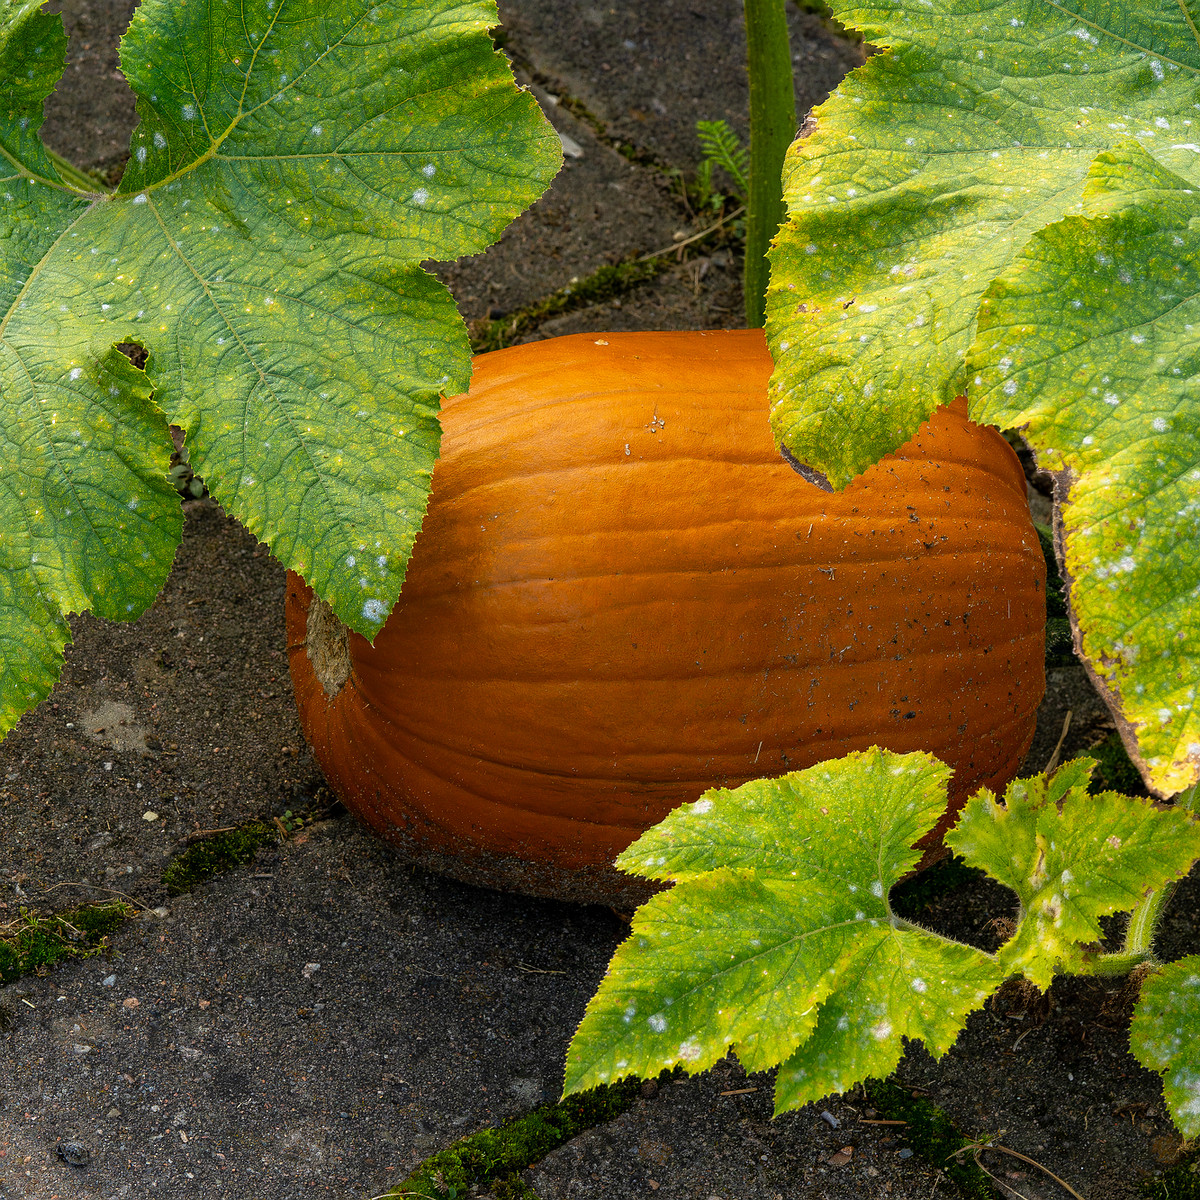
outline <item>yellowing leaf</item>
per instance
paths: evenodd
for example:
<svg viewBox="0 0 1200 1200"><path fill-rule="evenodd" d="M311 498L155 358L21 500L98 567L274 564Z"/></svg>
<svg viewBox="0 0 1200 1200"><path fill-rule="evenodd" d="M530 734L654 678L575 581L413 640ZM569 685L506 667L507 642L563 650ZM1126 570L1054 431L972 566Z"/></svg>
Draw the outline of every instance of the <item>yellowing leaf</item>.
<svg viewBox="0 0 1200 1200"><path fill-rule="evenodd" d="M894 916L887 901L889 889L917 861L911 843L935 824L947 801L948 769L926 754L900 755L873 749L772 780L753 781L733 791L715 789L643 835L618 861L626 868L679 883L638 910L631 937L619 948L567 1054L566 1091L577 1091L630 1074L653 1075L676 1064L693 1073L710 1066L732 1048L751 1071L782 1063L776 1094L776 1111L792 1108L869 1076L887 1075L901 1056L903 1037L921 1037L935 1055L952 1045L966 1017L1002 980L996 962L980 951L940 938Z"/></svg>

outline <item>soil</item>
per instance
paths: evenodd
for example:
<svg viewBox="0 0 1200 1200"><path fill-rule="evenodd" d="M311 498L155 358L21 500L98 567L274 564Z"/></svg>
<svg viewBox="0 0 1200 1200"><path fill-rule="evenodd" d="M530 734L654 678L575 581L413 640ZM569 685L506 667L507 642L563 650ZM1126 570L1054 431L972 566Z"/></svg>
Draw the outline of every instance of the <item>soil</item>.
<svg viewBox="0 0 1200 1200"><path fill-rule="evenodd" d="M137 910L100 957L70 960L0 988L0 1199L35 1200L160 1196L256 1200L378 1196L434 1151L558 1097L568 1040L627 928L614 912L477 889L413 869L330 799L296 721L285 659L282 568L209 499L187 500L184 538L169 582L151 611L127 626L78 617L62 683L0 746L0 921L121 897ZM514 0L502 4L503 44L569 144L567 164L547 196L486 255L438 267L471 321L504 317L602 266L666 248L701 228L678 182L699 160L694 121L722 117L744 132L746 103L740 6L735 0L611 0L604 4ZM912 1046L896 1078L942 1107L967 1135L986 1134L1044 1164L1092 1200L1125 1200L1179 1157L1180 1143L1163 1111L1159 1082L1127 1053L1128 996L1121 986L1077 980L1040 999L1009 990L976 1016L940 1063ZM523 1173L541 1200L656 1196L724 1200L951 1196L956 1185L907 1145L903 1127L867 1123L867 1104L857 1092L772 1119L770 1077L748 1077L731 1060L699 1078L664 1078L619 1119L582 1134ZM114 51L133 9L129 0L71 0L62 6L72 40L65 82L47 107L46 141L81 166L119 172L136 115ZM525 338L579 331L734 327L742 322L735 243L705 243L641 286L532 325ZM280 817L291 835L185 895L168 896L162 871L203 832ZM1053 669L1028 769L1048 762L1071 710L1064 757L1094 744L1112 728L1080 667ZM800 113L819 101L863 52L810 13L789 9ZM922 917L966 940L995 937L989 922L1011 904L1003 888L961 885ZM1163 933L1170 958L1200 949L1196 885L1182 888ZM1028 1200L1066 1195L1027 1163L989 1150L983 1164Z"/></svg>

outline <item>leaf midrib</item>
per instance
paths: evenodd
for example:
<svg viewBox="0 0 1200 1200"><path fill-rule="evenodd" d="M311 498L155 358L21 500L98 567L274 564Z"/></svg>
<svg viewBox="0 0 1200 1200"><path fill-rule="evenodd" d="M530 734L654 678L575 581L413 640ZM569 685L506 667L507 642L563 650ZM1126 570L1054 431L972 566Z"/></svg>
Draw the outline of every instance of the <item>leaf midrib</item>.
<svg viewBox="0 0 1200 1200"><path fill-rule="evenodd" d="M209 133L211 145L205 152L178 170L140 189L141 193L149 193L186 176L216 156L219 149L244 118L252 115L290 90L326 57L342 44L349 35L360 25L367 15L366 9L347 27L339 38L331 43L283 87L272 91L271 95L249 109L242 108L259 52L267 42L288 1L280 0L269 27L253 50L251 61L247 66L237 112L223 132L216 139ZM207 132L207 116L203 103L192 93ZM187 65L190 80L192 74L190 61Z"/></svg>

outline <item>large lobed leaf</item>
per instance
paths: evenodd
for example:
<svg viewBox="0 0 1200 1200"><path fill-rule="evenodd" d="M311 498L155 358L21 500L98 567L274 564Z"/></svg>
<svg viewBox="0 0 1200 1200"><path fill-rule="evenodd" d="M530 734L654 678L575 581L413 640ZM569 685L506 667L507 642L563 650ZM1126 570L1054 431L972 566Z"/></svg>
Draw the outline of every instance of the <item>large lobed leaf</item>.
<svg viewBox="0 0 1200 1200"><path fill-rule="evenodd" d="M1104 938L1098 917L1135 909L1145 894L1184 874L1200 855L1200 827L1182 808L1158 809L1153 803L1112 793L1088 794L1088 782L1095 763L1083 757L1059 768L1048 780L1044 775L1012 782L1001 805L986 788L970 800L944 841L972 866L980 867L1018 895L1022 919L997 956L1005 975L1021 973L1044 990L1059 970L1079 972L1085 969L1086 949Z"/></svg>
<svg viewBox="0 0 1200 1200"><path fill-rule="evenodd" d="M11 1L0 13L0 428L0 638L6 648L0 684L0 733L47 691L60 666L67 612L133 617L149 604L168 572L180 531L179 506L166 479L169 420L185 427L193 465L223 505L314 586L349 626L373 637L395 601L424 511L439 439L438 396L466 389L470 375L469 344L451 298L418 264L480 250L544 189L560 162L559 143L486 35L498 19L491 0L145 0L122 43L121 63L139 99L132 158L117 195L82 195L63 184L37 137L42 102L62 72L64 41L60 19ZM146 377L113 361L112 346L131 340L150 351Z"/></svg>
<svg viewBox="0 0 1200 1200"><path fill-rule="evenodd" d="M1130 1044L1133 1055L1144 1066L1163 1075L1164 1099L1174 1121L1185 1138L1193 1139L1200 1135L1200 956L1193 955L1169 965L1146 979L1131 1023Z"/></svg>
<svg viewBox="0 0 1200 1200"><path fill-rule="evenodd" d="M1200 477L1194 446L1199 420L1191 349L1196 275L1191 192L1200 180L1200 13L1177 0L832 0L835 14L887 50L853 73L815 114L815 131L792 147L784 176L790 219L774 250L767 330L778 367L772 383L772 418L779 440L839 486L905 440L936 405L968 390L976 419L1025 429L1041 460L1075 482L1063 507L1066 563L1079 646L1104 688L1152 790L1170 795L1200 780L1200 723L1194 703L1200 679L1200 558L1194 553Z"/></svg>
<svg viewBox="0 0 1200 1200"><path fill-rule="evenodd" d="M1153 788L1166 796L1196 783L1200 766L1200 712L1195 701L1200 678L1200 440L1200 359L1195 331L1200 325L1200 198L1191 182L1166 168L1134 142L1097 156L1087 178L1083 215L1064 219L1040 232L986 295L972 361L977 410L985 420L1022 428L1044 464L1070 474L1071 488L1062 512L1065 563L1081 648L1139 748L1134 751Z"/></svg>
<svg viewBox="0 0 1200 1200"><path fill-rule="evenodd" d="M768 299L768 335L777 365L772 394L775 433L799 459L823 470L838 487L909 438L934 409L966 390L965 356L973 338L979 297L1036 230L1078 206L1088 165L1098 152L1129 136L1142 139L1178 169L1191 164L1200 129L1196 99L1200 44L1179 0L876 0L832 0L835 16L887 50L848 76L815 115L815 130L791 146L783 180L790 218L772 255L773 278Z"/></svg>
<svg viewBox="0 0 1200 1200"><path fill-rule="evenodd" d="M900 1059L903 1038L922 1038L935 1055L949 1049L968 1015L1001 982L1000 970L990 956L897 921L887 903L888 890L918 859L911 843L933 826L946 805L949 770L927 754L900 755L874 749L776 779L755 781L732 791L717 788L677 810L623 853L617 865L652 878L679 881L638 910L630 937L618 950L568 1052L565 1091L571 1093L630 1074L653 1075L678 1063L691 1072L705 1070L732 1048L751 1071L780 1064L775 1110L790 1109L869 1076L886 1076Z"/></svg>

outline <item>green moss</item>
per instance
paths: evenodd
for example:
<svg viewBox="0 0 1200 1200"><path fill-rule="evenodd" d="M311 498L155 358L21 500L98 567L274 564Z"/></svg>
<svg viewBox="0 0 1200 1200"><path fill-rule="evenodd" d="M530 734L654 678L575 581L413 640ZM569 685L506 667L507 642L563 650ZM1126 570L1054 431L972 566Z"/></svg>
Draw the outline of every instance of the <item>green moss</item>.
<svg viewBox="0 0 1200 1200"><path fill-rule="evenodd" d="M0 930L0 985L7 985L26 973L43 971L68 958L91 957L106 949L108 936L134 913L130 906L117 900L95 905L78 906L50 916L41 916L23 908L17 920Z"/></svg>
<svg viewBox="0 0 1200 1200"><path fill-rule="evenodd" d="M1153 1200L1200 1200L1200 1148L1187 1155L1185 1159L1158 1178L1142 1181L1139 1185L1139 1192Z"/></svg>
<svg viewBox="0 0 1200 1200"><path fill-rule="evenodd" d="M616 1118L633 1104L642 1082L634 1079L568 1097L556 1104L542 1105L526 1115L494 1128L472 1134L426 1160L386 1196L418 1196L438 1200L466 1197L471 1188L487 1188L497 1200L537 1200L535 1195L520 1178L519 1173L583 1131Z"/></svg>
<svg viewBox="0 0 1200 1200"><path fill-rule="evenodd" d="M104 904L78 907L59 915L66 921L97 943L117 929L133 912L127 905L109 902Z"/></svg>
<svg viewBox="0 0 1200 1200"><path fill-rule="evenodd" d="M1046 633L1045 664L1047 668L1073 665L1076 661L1067 610L1066 594L1054 551L1052 531L1047 526L1035 525L1041 546L1046 568Z"/></svg>
<svg viewBox="0 0 1200 1200"><path fill-rule="evenodd" d="M656 277L670 265L668 260L657 258L646 261L630 261L601 267L591 275L571 283L548 296L503 318L475 323L472 335L472 349L476 354L510 346L520 334L549 318L621 296L640 284Z"/></svg>
<svg viewBox="0 0 1200 1200"><path fill-rule="evenodd" d="M907 1121L903 1136L913 1151L932 1165L942 1170L968 1200L992 1200L995 1194L985 1173L966 1154L956 1158L951 1157L956 1151L970 1144L945 1113L927 1100L913 1095L910 1090L889 1081L869 1080L864 1088L871 1103L888 1119Z"/></svg>
<svg viewBox="0 0 1200 1200"><path fill-rule="evenodd" d="M214 835L196 843L173 859L163 872L163 883L168 893L173 896L186 892L217 874L227 871L252 860L260 848L278 839L278 831L270 825L255 821L226 832Z"/></svg>
<svg viewBox="0 0 1200 1200"><path fill-rule="evenodd" d="M1130 759L1118 734L1114 731L1103 741L1087 750L1087 754L1098 762L1089 786L1090 792L1114 791L1133 796L1143 796L1147 794L1141 775Z"/></svg>
<svg viewBox="0 0 1200 1200"><path fill-rule="evenodd" d="M927 907L946 895L961 887L970 885L985 874L982 870L968 866L959 855L951 855L892 889L889 901L894 912L909 920L916 919Z"/></svg>

